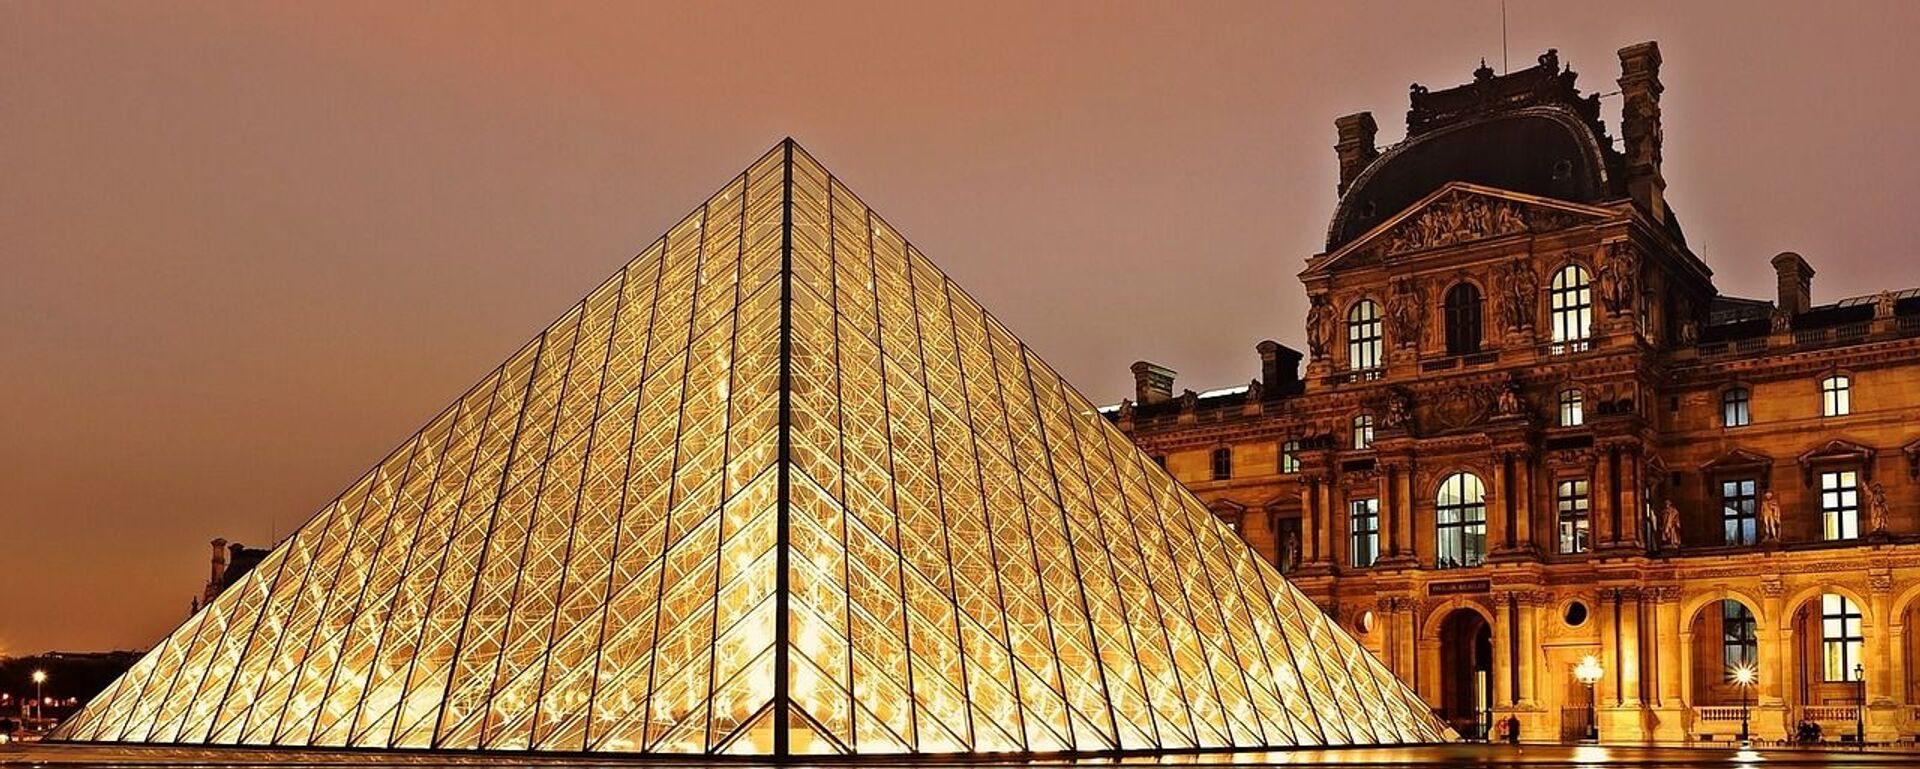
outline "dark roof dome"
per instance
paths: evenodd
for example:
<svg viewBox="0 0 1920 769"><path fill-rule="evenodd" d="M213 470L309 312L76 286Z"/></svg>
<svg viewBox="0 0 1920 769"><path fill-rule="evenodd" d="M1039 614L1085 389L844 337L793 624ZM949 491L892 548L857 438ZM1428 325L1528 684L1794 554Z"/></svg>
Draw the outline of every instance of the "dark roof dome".
<svg viewBox="0 0 1920 769"><path fill-rule="evenodd" d="M1371 161L1346 190L1338 205L1328 233L1327 250L1338 249L1450 181L1460 181L1574 202L1589 203L1626 197L1622 177L1623 160L1599 118L1598 96L1582 96L1574 84L1576 73L1561 68L1554 50L1542 55L1537 66L1499 77L1483 64L1472 83L1432 93L1416 83L1411 89L1407 139Z"/></svg>

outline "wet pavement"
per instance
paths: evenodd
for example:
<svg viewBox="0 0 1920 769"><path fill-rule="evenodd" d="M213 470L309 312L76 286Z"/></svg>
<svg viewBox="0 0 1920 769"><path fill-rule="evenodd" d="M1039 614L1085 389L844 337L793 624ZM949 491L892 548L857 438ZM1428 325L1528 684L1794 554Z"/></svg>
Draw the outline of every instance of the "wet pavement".
<svg viewBox="0 0 1920 769"><path fill-rule="evenodd" d="M1829 750L1768 748L1751 750L1697 747L1645 747L1534 745L1514 747L1464 744L1419 747L1312 749L1288 751L1139 756L1084 760L926 759L896 762L870 758L847 764L863 767L972 765L977 764L1039 766L1200 766L1373 767L1387 769L1457 766L1497 769L1555 769L1561 767L1605 767L1609 769L1713 767L1748 769L1794 766L1844 768L1920 767L1920 751L1892 749L1858 751L1837 747ZM86 769L90 767L336 767L375 766L444 767L500 766L753 766L751 762L732 761L706 762L671 759L606 759L594 757L518 757L466 754L329 752L240 749L146 748L28 743L0 747L0 766Z"/></svg>

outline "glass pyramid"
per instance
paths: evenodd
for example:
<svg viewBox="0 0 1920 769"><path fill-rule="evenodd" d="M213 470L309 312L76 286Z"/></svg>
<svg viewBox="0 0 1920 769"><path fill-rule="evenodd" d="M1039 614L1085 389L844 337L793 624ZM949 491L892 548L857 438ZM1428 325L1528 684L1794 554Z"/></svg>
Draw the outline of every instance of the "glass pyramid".
<svg viewBox="0 0 1920 769"><path fill-rule="evenodd" d="M1006 329L790 140L771 151L537 336L295 532L249 574L170 635L53 736L83 742L651 754L1064 753L1428 742L1446 738L1424 704L1240 541Z"/></svg>

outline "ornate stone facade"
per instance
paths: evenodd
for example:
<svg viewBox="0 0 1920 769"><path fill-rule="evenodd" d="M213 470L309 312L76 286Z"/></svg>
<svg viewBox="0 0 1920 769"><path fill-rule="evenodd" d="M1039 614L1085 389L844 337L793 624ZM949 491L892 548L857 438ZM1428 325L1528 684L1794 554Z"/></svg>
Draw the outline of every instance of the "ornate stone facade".
<svg viewBox="0 0 1920 769"><path fill-rule="evenodd" d="M1605 741L1729 739L1738 729L1739 689L1729 668L1754 667L1752 733L1778 738L1804 718L1821 723L1830 739L1860 727L1871 741L1920 731L1920 633L1906 633L1920 615L1920 351L1920 291L1811 304L1811 267L1793 253L1774 258L1782 294L1769 301L1722 296L1662 199L1659 50L1647 43L1621 50L1625 147L1616 152L1592 104L1551 52L1536 67L1440 91L1415 88L1407 141L1375 152L1371 116L1341 118L1342 193L1324 250L1298 274L1310 299L1305 373L1273 365L1279 345L1263 342L1260 387L1134 406L1109 415L1202 497L1463 730L1515 716L1526 739L1551 740L1585 731L1590 693L1570 673L1589 654L1605 671L1590 696ZM1379 309L1372 328L1350 313L1362 301ZM1461 153L1460 148L1527 146L1530 153Z"/></svg>

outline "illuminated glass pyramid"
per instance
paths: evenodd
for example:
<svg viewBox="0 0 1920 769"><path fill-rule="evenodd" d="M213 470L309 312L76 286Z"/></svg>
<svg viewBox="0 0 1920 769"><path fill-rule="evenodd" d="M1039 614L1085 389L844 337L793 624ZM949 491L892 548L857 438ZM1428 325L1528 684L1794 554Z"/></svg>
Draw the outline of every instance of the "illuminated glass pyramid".
<svg viewBox="0 0 1920 769"><path fill-rule="evenodd" d="M774 149L431 421L56 732L68 741L670 754L1061 753L1437 741L1445 734L1425 705L1144 455L981 307L789 140Z"/></svg>

